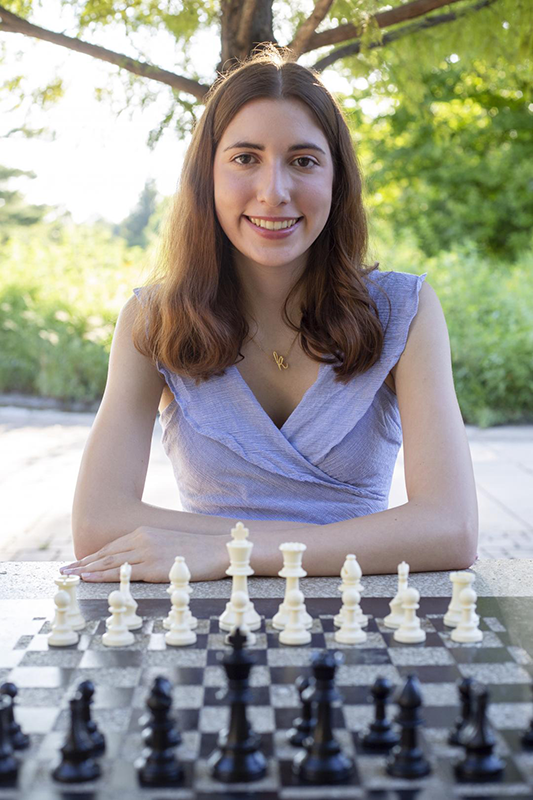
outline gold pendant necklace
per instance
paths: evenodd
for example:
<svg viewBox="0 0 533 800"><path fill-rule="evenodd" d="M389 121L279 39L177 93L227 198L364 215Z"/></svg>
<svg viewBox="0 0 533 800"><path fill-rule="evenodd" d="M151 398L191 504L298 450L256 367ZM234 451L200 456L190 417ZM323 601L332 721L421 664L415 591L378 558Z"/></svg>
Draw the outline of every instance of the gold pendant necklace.
<svg viewBox="0 0 533 800"><path fill-rule="evenodd" d="M275 361L279 369L280 370L289 368L289 364L285 360L284 356L280 355L275 351L273 351L272 354ZM254 337L250 340L254 342L264 354L268 356L268 354L259 344ZM295 338L292 343L287 355L287 358L290 353L295 342L299 334L298 332Z"/></svg>

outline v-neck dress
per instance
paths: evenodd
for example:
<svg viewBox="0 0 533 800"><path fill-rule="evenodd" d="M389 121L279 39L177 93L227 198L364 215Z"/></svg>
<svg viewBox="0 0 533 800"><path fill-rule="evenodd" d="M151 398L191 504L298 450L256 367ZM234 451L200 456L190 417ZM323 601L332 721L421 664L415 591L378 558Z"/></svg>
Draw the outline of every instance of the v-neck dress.
<svg viewBox="0 0 533 800"><path fill-rule="evenodd" d="M396 395L384 382L405 348L410 324L417 311L419 292L427 273L419 276L402 272L383 272L375 270L367 279L369 291L376 303L385 332L383 351L379 360L368 370L344 384L335 382L334 365L321 363L316 382L308 390L280 430L264 410L235 365L197 386L192 378L180 376L157 361L157 366L175 398L161 413L162 443L173 468L183 511L249 520L264 519L326 524L386 510L394 466L402 440L401 424ZM132 290L142 303L144 287ZM379 288L384 289L391 302L390 314L387 298Z"/></svg>

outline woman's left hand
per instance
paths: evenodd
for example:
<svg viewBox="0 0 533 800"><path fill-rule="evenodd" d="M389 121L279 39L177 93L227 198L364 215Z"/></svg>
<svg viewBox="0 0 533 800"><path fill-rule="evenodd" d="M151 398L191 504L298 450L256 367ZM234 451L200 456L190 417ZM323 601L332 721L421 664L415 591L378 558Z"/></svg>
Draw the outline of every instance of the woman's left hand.
<svg viewBox="0 0 533 800"><path fill-rule="evenodd" d="M228 539L226 535L208 535L167 530L146 526L140 526L131 533L122 536L107 544L96 552L60 569L60 573L80 575L83 580L93 582L120 582L120 567L125 561L132 565L131 580L150 582L168 582L170 570L177 555L183 556L191 574L191 581L206 581L224 578L229 559L225 544Z"/></svg>

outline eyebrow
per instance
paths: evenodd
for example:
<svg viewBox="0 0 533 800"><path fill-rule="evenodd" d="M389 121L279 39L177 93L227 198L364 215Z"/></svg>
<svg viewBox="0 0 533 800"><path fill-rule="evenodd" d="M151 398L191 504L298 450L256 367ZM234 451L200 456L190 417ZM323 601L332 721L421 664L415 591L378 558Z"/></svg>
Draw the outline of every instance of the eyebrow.
<svg viewBox="0 0 533 800"><path fill-rule="evenodd" d="M256 144L244 141L239 141L224 149L224 152L231 149L243 148L252 149L263 151L265 150L265 146L260 144ZM326 155L324 150L315 144L311 143L298 143L288 147L288 152L300 150L311 149L316 150Z"/></svg>

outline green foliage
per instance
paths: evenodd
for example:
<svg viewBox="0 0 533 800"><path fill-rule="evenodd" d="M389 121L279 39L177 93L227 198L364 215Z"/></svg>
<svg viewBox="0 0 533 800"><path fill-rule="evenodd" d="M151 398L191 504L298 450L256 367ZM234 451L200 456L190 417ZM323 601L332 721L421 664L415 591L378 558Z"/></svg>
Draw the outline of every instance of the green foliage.
<svg viewBox="0 0 533 800"><path fill-rule="evenodd" d="M18 392L59 398L67 404L72 401L92 403L101 398L105 385L109 353L118 311L131 294L131 289L145 281L149 253L139 248L128 248L124 240L114 237L108 225L69 225L40 223L27 230L20 228L0 249L3 269L0 273L0 392Z"/></svg>
<svg viewBox="0 0 533 800"><path fill-rule="evenodd" d="M380 220L371 224L374 257L380 262L380 269L417 273L428 272L427 280L437 293L446 318L450 339L455 387L463 417L466 423L487 427L492 425L533 422L533 327L530 322L533 306L533 234L529 246L514 264L504 261L489 263L477 254L474 244L466 242L449 251L427 258L417 247L412 235L405 231L403 235L392 231Z"/></svg>
<svg viewBox="0 0 533 800"><path fill-rule="evenodd" d="M459 64L447 63L424 76L425 100L413 113L404 92L396 90L392 107L369 120L359 107L350 116L366 179L369 207L399 232L407 228L412 230L425 254L432 256L466 239L475 242L481 255L512 260L529 245L533 219L533 105L525 101L527 65L475 63L473 70L466 70ZM353 91L358 103L373 94L371 88Z"/></svg>
<svg viewBox="0 0 533 800"><path fill-rule="evenodd" d="M36 177L34 172L11 168L0 165L0 241L6 241L13 229L19 226L27 226L35 224L43 219L44 215L51 210L52 206L42 205L27 204L21 192L16 190L9 190L7 184L12 177L26 176L32 178Z"/></svg>
<svg viewBox="0 0 533 800"><path fill-rule="evenodd" d="M5 266L0 276L0 392L17 392L55 397L65 402L99 403L104 390L113 331L120 308L131 295L131 290L146 280L153 249L127 248L125 240L114 237L109 226L101 225L40 224L21 230L0 248L0 258ZM530 320L533 301L533 251L531 247L514 265L504 261L490 265L468 243L428 259L417 247L413 237L405 232L400 236L376 219L371 220L372 257L380 261L380 268L415 273L428 272L428 281L438 294L448 324L456 389L465 422L482 426L506 423L533 422L533 331ZM165 198L150 220L152 248L164 210L171 198Z"/></svg>
<svg viewBox="0 0 533 800"><path fill-rule="evenodd" d="M155 181L152 179L146 182L137 204L127 217L113 229L115 234L125 239L129 247L138 246L144 248L148 245L149 241L148 234L148 227L150 219L156 210L158 194Z"/></svg>

